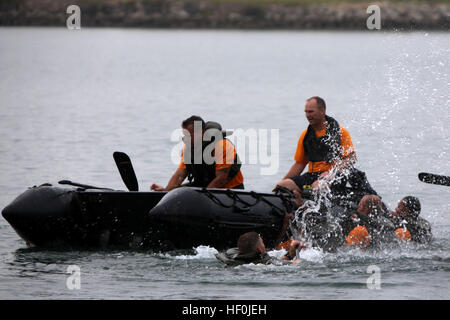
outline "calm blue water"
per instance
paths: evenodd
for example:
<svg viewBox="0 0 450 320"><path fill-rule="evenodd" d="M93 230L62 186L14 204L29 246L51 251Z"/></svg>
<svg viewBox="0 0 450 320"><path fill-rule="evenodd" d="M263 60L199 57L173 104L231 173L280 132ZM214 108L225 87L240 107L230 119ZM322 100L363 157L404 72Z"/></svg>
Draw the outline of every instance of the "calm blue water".
<svg viewBox="0 0 450 320"><path fill-rule="evenodd" d="M277 170L271 175L261 175L262 163L244 164L245 188L258 191L268 191L291 167L298 138L307 125L303 110L305 99L320 94L327 102L327 112L349 130L358 156L359 166L391 208L405 195L417 195L422 201L422 215L433 224L434 241L428 246L405 245L396 249L378 251L344 250L331 254L310 249L302 253L303 263L297 266L272 266L252 265L226 269L214 257L215 249L203 246L189 252L160 253L145 251L64 251L30 250L4 219L0 217L0 299L135 299L397 299L450 299L450 188L424 184L416 178L421 171L450 175L450 106L449 91L450 39L447 33L319 32L270 32L91 29L72 31L61 28L1 28L0 34L0 209L30 186L64 179L125 190L112 158L113 151L122 150L131 156L142 191L154 182L165 184L177 166L170 159L176 142L171 141L171 134L187 116L197 114L233 129L279 129L279 149ZM78 265L81 270L81 290L68 290L66 285L68 265ZM366 285L369 265L379 266L381 273L381 290L369 290ZM252 151L241 151L248 159Z"/></svg>

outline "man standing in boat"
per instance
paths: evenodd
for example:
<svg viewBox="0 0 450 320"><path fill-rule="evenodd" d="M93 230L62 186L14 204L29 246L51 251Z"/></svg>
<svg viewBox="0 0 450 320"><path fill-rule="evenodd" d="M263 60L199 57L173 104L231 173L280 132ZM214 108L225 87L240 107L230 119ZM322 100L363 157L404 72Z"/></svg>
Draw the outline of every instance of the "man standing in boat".
<svg viewBox="0 0 450 320"><path fill-rule="evenodd" d="M235 147L229 140L225 138L226 132L223 132L220 124L211 121L206 122L200 117L195 115L190 117L182 122L182 127L184 134L183 140L185 144L181 156L181 162L165 188L156 184L151 184L151 190L158 191L169 191L175 188L182 186L183 181L188 177L189 182L184 185L198 187L236 189L244 189L242 173L240 169L241 165Z"/></svg>
<svg viewBox="0 0 450 320"><path fill-rule="evenodd" d="M331 186L344 187L347 181L342 175L337 174L348 168L352 168L356 160L356 156L351 138L349 132L339 124L336 120L331 117L326 115L326 105L324 100L317 96L307 99L305 107L305 114L309 124L308 128L301 133L294 158L295 162L282 180L276 184L300 192L306 186L311 186L315 189L318 185L318 181L323 179L331 184ZM307 165L309 166L307 173L301 174Z"/></svg>

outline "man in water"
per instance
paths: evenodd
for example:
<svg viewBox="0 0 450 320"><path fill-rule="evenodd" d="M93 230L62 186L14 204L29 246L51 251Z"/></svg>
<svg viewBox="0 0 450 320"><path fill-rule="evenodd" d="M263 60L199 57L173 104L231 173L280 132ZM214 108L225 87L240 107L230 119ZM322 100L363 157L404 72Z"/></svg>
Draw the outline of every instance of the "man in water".
<svg viewBox="0 0 450 320"><path fill-rule="evenodd" d="M262 238L258 233L254 232L247 232L239 237L237 244L237 247L229 249L225 252L216 254L216 258L228 265L237 265L250 263L261 264L271 264L271 257L267 254L266 250L265 245Z"/></svg>
<svg viewBox="0 0 450 320"><path fill-rule="evenodd" d="M395 224L395 231L394 231L401 240L409 241L413 241L421 243L425 243L430 242L432 238L431 227L430 223L426 220L420 217L419 217L421 210L421 205L418 198L412 196L408 196L399 201L397 208L393 211L390 212L390 220Z"/></svg>
<svg viewBox="0 0 450 320"><path fill-rule="evenodd" d="M258 264L271 264L273 261L271 257L267 254L264 242L261 236L253 230L252 232L248 232L240 236L237 243L237 247L229 249L224 252L216 254L216 258L222 262L230 266L234 266L251 263ZM290 244L287 257L291 258L295 258L295 250L305 248L299 242L294 240ZM298 264L301 260L295 259L291 264ZM289 258L284 258L281 260L285 260Z"/></svg>
<svg viewBox="0 0 450 320"><path fill-rule="evenodd" d="M392 242L395 240L394 227L391 221L384 217L384 212L385 208L379 196L373 195L366 195L361 200L358 206L357 213L350 217L350 225L353 224L354 228L350 231L346 237L346 245L356 245L364 247L371 246L375 246L384 243ZM345 226L344 229L349 230Z"/></svg>
<svg viewBox="0 0 450 320"><path fill-rule="evenodd" d="M308 99L305 106L305 114L309 124L308 128L301 133L294 158L295 162L285 176L278 184L292 190L296 190L300 193L304 186L309 185L317 187L319 178L325 180L331 183L333 180L333 186L345 186L347 181L344 179L335 179L335 173L333 169L340 171L353 166L356 161L356 156L351 138L349 132L334 119L326 114L326 106L325 101L321 98L316 96ZM302 172L308 164L308 172L303 174Z"/></svg>
<svg viewBox="0 0 450 320"><path fill-rule="evenodd" d="M156 191L168 191L181 186L183 181L188 177L189 183L186 185L197 187L243 189L243 177L240 167L241 165L235 147L229 140L225 138L221 127L218 123L212 122L206 123L200 116L192 116L182 122L182 128L185 136L183 138L185 145L181 155L181 161L177 169L170 179L166 187L163 187L157 184L152 184L150 188ZM214 137L214 143L209 141ZM213 148L209 147L212 143Z"/></svg>

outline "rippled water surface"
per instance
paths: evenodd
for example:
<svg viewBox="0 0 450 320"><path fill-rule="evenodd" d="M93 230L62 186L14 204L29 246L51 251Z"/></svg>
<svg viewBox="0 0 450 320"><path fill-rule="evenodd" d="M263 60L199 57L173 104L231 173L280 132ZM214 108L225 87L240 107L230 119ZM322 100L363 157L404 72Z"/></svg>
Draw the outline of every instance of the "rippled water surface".
<svg viewBox="0 0 450 320"><path fill-rule="evenodd" d="M349 130L358 156L358 167L366 172L371 183L391 208L405 195L414 195L422 199L422 216L432 223L434 239L430 245L405 244L401 247L372 251L344 248L333 254L310 249L300 254L304 261L298 265L248 265L227 269L214 258L216 250L205 245L189 251L165 253L121 250L65 251L29 249L4 219L0 217L0 299L71 299L76 298L135 299L450 299L450 187L423 184L416 177L421 171L450 175L450 104L449 93L450 39L446 33L312 32L165 31L159 30L83 29L79 32L55 28L1 28L0 34L0 208L4 207L29 186L66 179L107 187L125 189L112 159L112 151L123 150L131 156L141 188L146 189L154 182L165 184L176 167L170 156L176 144L170 137L182 120L192 114L202 115L205 119L220 121L226 129L279 129L279 152L274 175L262 175L260 170L268 165L260 162L243 166L246 189L266 192L290 169L299 134L307 125L303 112L305 98L320 94L327 102L327 112ZM68 290L66 286L68 265L78 265L81 270L81 290ZM367 267L377 265L381 273L381 290L369 290ZM270 255L279 256L281 252L271 251Z"/></svg>

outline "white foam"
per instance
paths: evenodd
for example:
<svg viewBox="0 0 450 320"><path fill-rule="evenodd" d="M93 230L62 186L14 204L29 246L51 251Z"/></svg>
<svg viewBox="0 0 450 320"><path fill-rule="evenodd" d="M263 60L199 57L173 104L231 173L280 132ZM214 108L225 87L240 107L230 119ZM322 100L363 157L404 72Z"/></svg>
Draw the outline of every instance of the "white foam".
<svg viewBox="0 0 450 320"><path fill-rule="evenodd" d="M187 255L171 256L166 254L165 257L168 257L176 259L185 260L189 260L200 259L198 260L205 259L215 259L215 255L219 252L213 247L201 245L195 248L194 247L195 253L195 255Z"/></svg>
<svg viewBox="0 0 450 320"><path fill-rule="evenodd" d="M309 248L305 249L302 249L299 253L300 260L301 259L307 261L318 263L322 263L325 256L325 254L322 249L314 248ZM284 248L279 250L268 251L268 255L270 256L277 259L281 259L287 252Z"/></svg>
<svg viewBox="0 0 450 320"><path fill-rule="evenodd" d="M322 249L316 248L307 248L300 251L299 254L300 259L312 262L318 263L322 263L325 256L325 254Z"/></svg>
<svg viewBox="0 0 450 320"><path fill-rule="evenodd" d="M279 249L281 250L276 250L268 251L267 254L271 257L278 259L281 259L285 254L286 256L287 251L284 249Z"/></svg>

